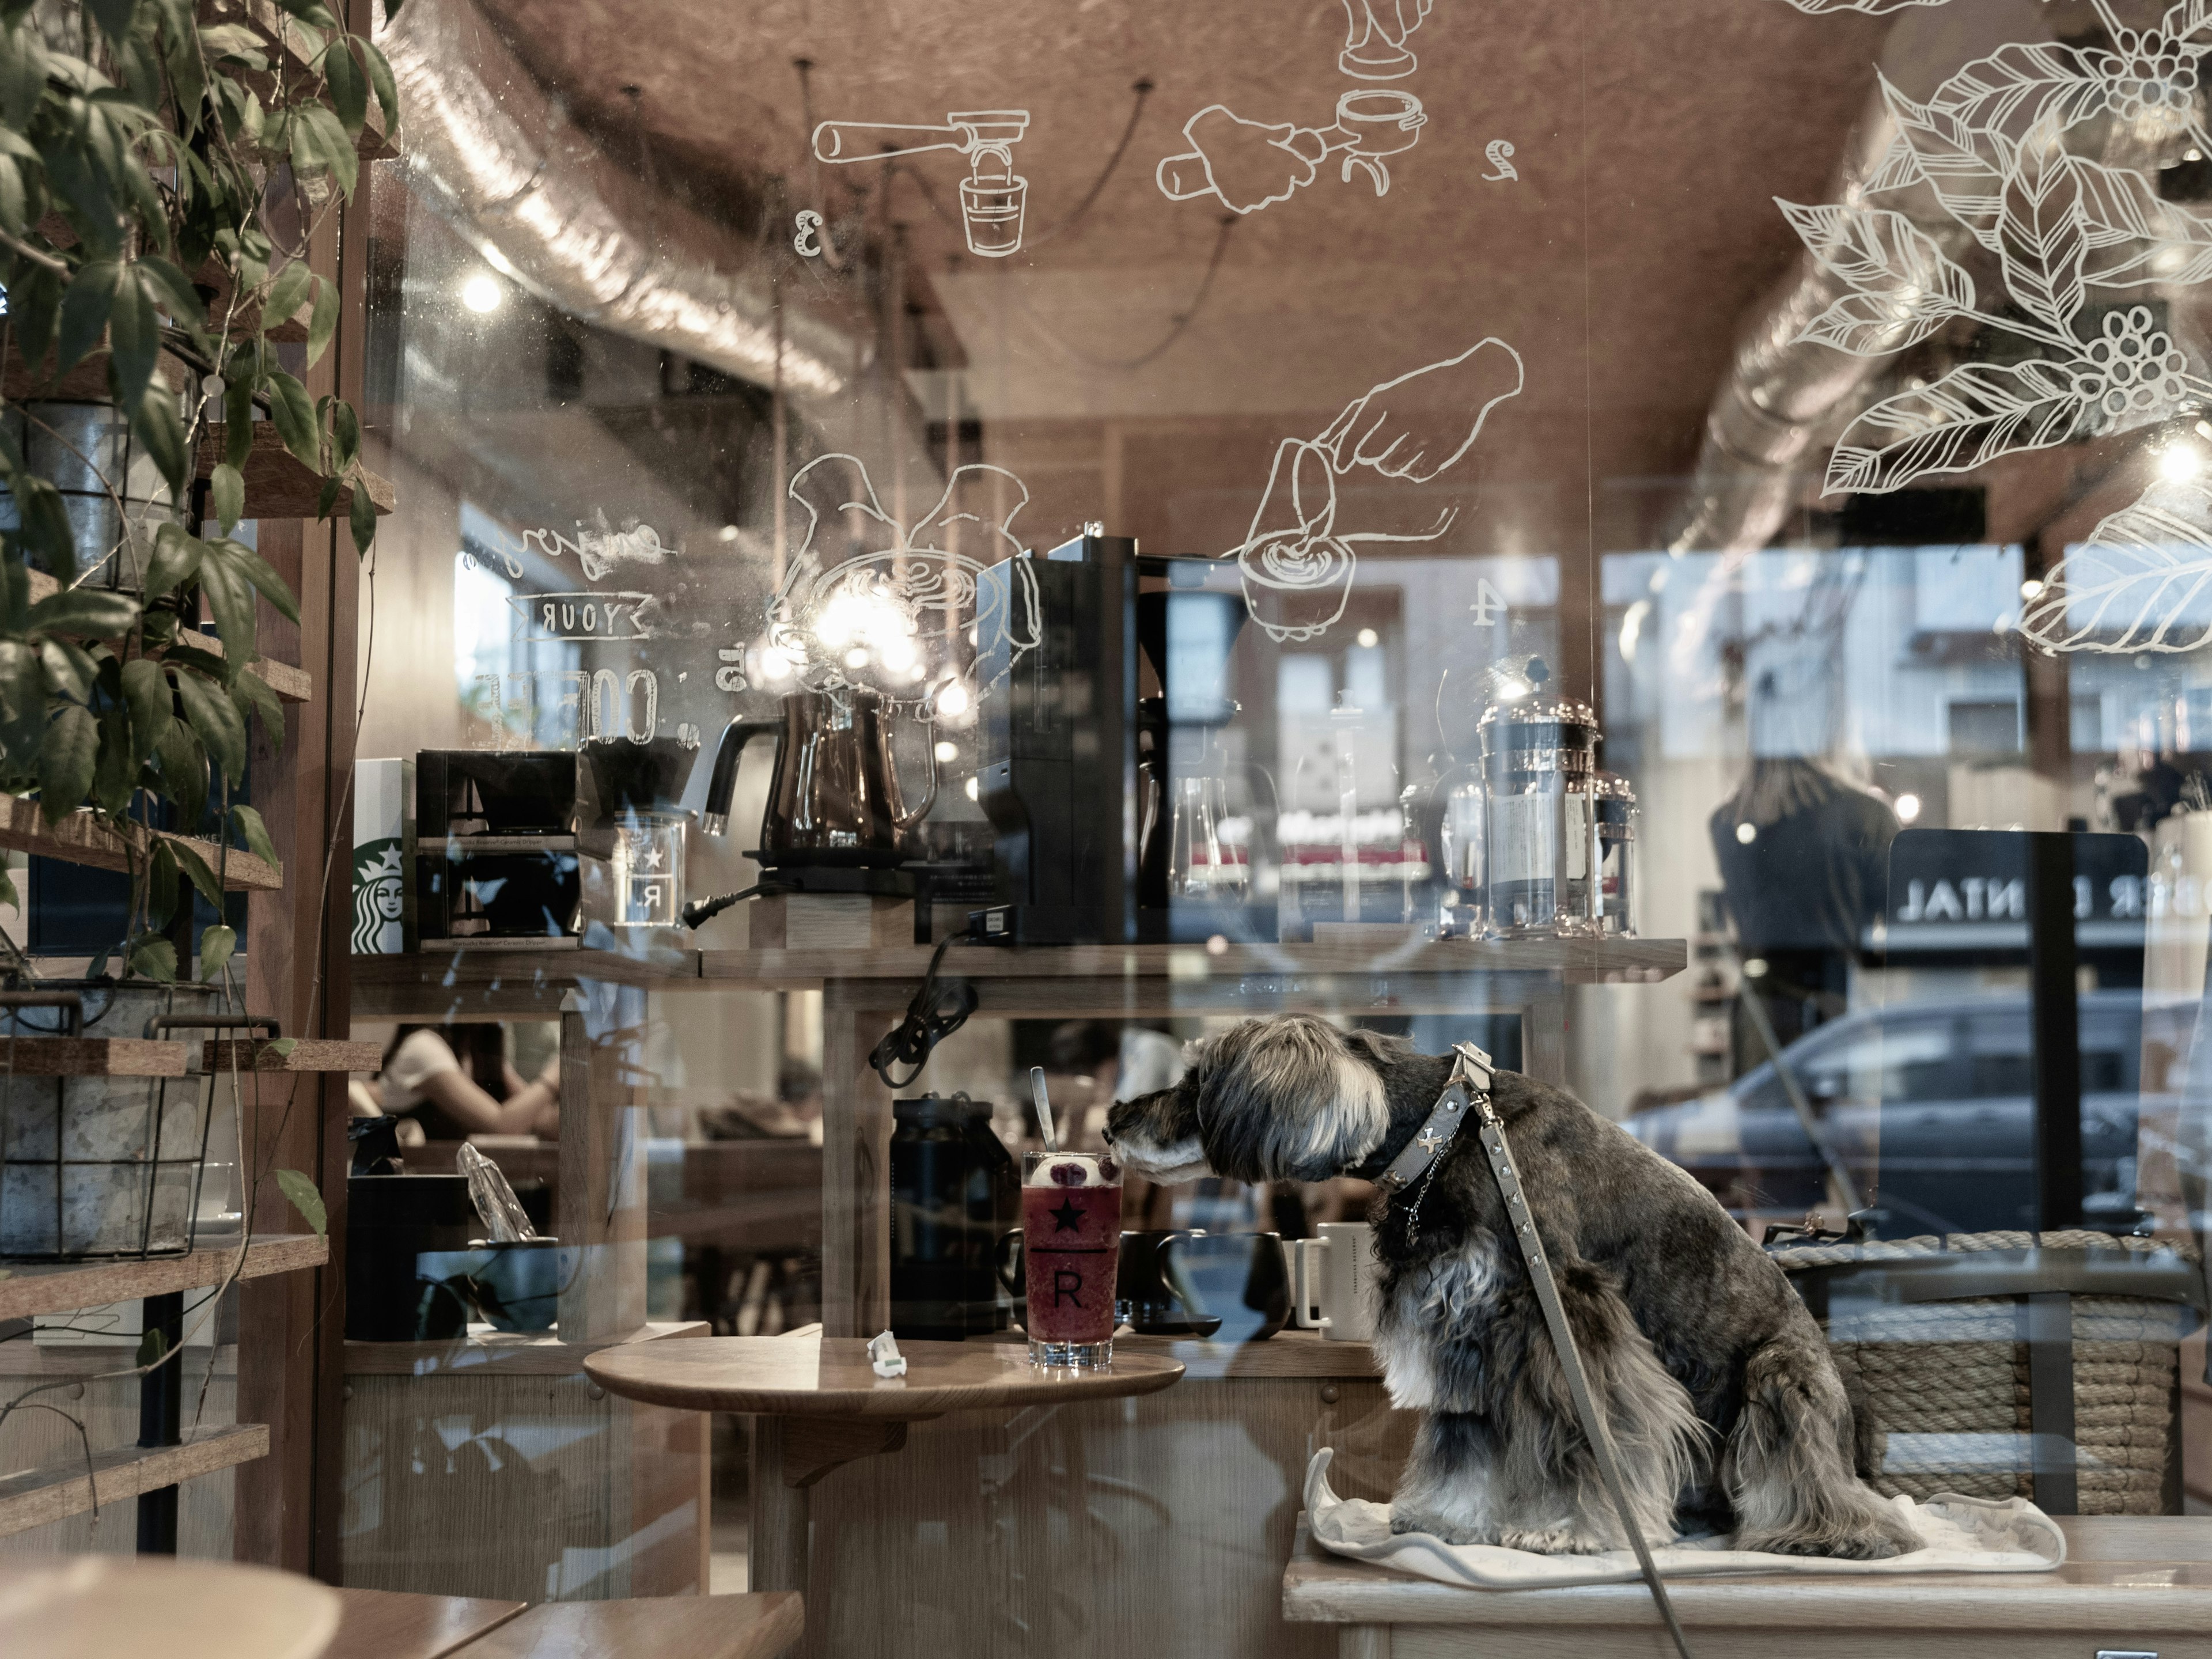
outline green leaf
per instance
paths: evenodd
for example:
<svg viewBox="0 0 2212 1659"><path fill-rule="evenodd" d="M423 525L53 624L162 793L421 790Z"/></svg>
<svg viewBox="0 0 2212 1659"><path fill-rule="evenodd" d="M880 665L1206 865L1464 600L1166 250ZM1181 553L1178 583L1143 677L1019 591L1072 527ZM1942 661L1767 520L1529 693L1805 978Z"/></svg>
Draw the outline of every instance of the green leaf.
<svg viewBox="0 0 2212 1659"><path fill-rule="evenodd" d="M358 178L359 159L351 139L332 110L320 106L309 106L298 110L292 151L296 161L301 147L298 135L302 130L312 135L309 145L312 156L327 166L342 193L349 199L355 190Z"/></svg>
<svg viewBox="0 0 2212 1659"><path fill-rule="evenodd" d="M301 616L297 600L281 576L264 561L254 548L234 539L222 538L211 544L211 552L222 561L235 567L242 576L267 599L272 606L289 620L298 623Z"/></svg>
<svg viewBox="0 0 2212 1659"><path fill-rule="evenodd" d="M281 869L281 864L263 819L256 809L240 803L231 807L231 817L248 850L273 866Z"/></svg>
<svg viewBox="0 0 2212 1659"><path fill-rule="evenodd" d="M15 157L0 155L0 227L3 227L12 234L21 236L29 228L31 216L28 206L28 196L21 168Z"/></svg>
<svg viewBox="0 0 2212 1659"><path fill-rule="evenodd" d="M244 514L244 482L240 470L226 461L214 467L210 481L210 499L216 511L221 532L227 537Z"/></svg>
<svg viewBox="0 0 2212 1659"><path fill-rule="evenodd" d="M187 720L210 757L234 788L244 778L247 752L245 728L236 709L221 687L198 674L184 671L176 678Z"/></svg>
<svg viewBox="0 0 2212 1659"><path fill-rule="evenodd" d="M173 722L173 692L161 664L142 656L125 664L121 671L123 694L132 728L134 758L142 763L151 757Z"/></svg>
<svg viewBox="0 0 2212 1659"><path fill-rule="evenodd" d="M149 864L149 921L155 927L166 930L174 915L179 892L179 870L168 840L156 838Z"/></svg>
<svg viewBox="0 0 2212 1659"><path fill-rule="evenodd" d="M283 267L272 282L262 312L264 332L270 327L290 320L307 298L313 282L313 274L305 260L295 259Z"/></svg>
<svg viewBox="0 0 2212 1659"><path fill-rule="evenodd" d="M250 69L264 71L269 66L260 35L242 25L227 24L202 27L198 36L211 58L234 58Z"/></svg>
<svg viewBox="0 0 2212 1659"><path fill-rule="evenodd" d="M334 337L339 317L339 299L337 286L326 279L316 277L315 292L308 332L307 362L311 367L323 356Z"/></svg>
<svg viewBox="0 0 2212 1659"><path fill-rule="evenodd" d="M98 671L96 664L82 648L67 641L46 637L37 643L38 655L52 690L78 703L88 703Z"/></svg>
<svg viewBox="0 0 2212 1659"><path fill-rule="evenodd" d="M27 364L41 365L52 349L64 295L64 280L58 274L38 265L9 289L9 318L16 331L18 349Z"/></svg>
<svg viewBox="0 0 2212 1659"><path fill-rule="evenodd" d="M328 519L331 515L339 495L346 488L345 479L337 473L333 473L325 478L319 490L315 517L318 521Z"/></svg>
<svg viewBox="0 0 2212 1659"><path fill-rule="evenodd" d="M241 471L250 457L253 441L252 378L235 357L227 373L225 396L225 458L228 464Z"/></svg>
<svg viewBox="0 0 2212 1659"><path fill-rule="evenodd" d="M129 632L137 621L138 605L126 595L106 591L78 588L58 591L32 605L23 621L26 631L100 640L117 638Z"/></svg>
<svg viewBox="0 0 2212 1659"><path fill-rule="evenodd" d="M283 1058L288 1058L298 1046L298 1038L279 1037L268 1040L264 1046L270 1051Z"/></svg>
<svg viewBox="0 0 2212 1659"><path fill-rule="evenodd" d="M136 1354L136 1365L141 1369L149 1369L161 1364L168 1351L164 1333L159 1327L151 1327L143 1330Z"/></svg>
<svg viewBox="0 0 2212 1659"><path fill-rule="evenodd" d="M178 499L182 499L188 492L191 468L178 394L157 380L151 382L136 402L125 404L131 432L147 448Z"/></svg>
<svg viewBox="0 0 2212 1659"><path fill-rule="evenodd" d="M175 720L156 745L156 757L165 793L176 806L179 823L188 830L198 828L204 814L209 781L206 759L199 739L185 722Z"/></svg>
<svg viewBox="0 0 2212 1659"><path fill-rule="evenodd" d="M240 673L230 684L233 702L240 708L242 720L249 707L259 718L263 729L273 750L282 753L285 732L285 722L282 703L266 681L249 669Z"/></svg>
<svg viewBox="0 0 2212 1659"><path fill-rule="evenodd" d="M226 686L234 680L254 655L258 619L253 590L235 560L228 556L228 549L236 544L210 543L199 572L200 590L212 613L224 649L220 679Z"/></svg>
<svg viewBox="0 0 2212 1659"><path fill-rule="evenodd" d="M333 43L322 64L327 93L342 129L349 140L358 137L365 124L368 91L368 80L343 40Z"/></svg>
<svg viewBox="0 0 2212 1659"><path fill-rule="evenodd" d="M192 332L204 333L206 325L207 302L192 283L175 264L156 255L145 255L133 267L149 301L166 311L179 325Z"/></svg>
<svg viewBox="0 0 2212 1659"><path fill-rule="evenodd" d="M365 556L372 544L375 535L376 517L374 504L365 480L356 477L353 483L349 512L349 524L357 556Z"/></svg>
<svg viewBox="0 0 2212 1659"><path fill-rule="evenodd" d="M199 944L200 979L205 983L219 981L235 949L236 937L234 931L227 925L216 923L204 929Z"/></svg>
<svg viewBox="0 0 2212 1659"><path fill-rule="evenodd" d="M157 531L155 550L148 564L144 579L146 597L150 600L161 599L197 577L207 551L207 544L175 524L162 524Z"/></svg>
<svg viewBox="0 0 2212 1659"><path fill-rule="evenodd" d="M4 859L0 859L0 905L18 908L21 906L21 897L14 884L11 872ZM0 1278L7 1278L7 1273L0 1273Z"/></svg>
<svg viewBox="0 0 2212 1659"><path fill-rule="evenodd" d="M278 1169L273 1173L280 1191L318 1235L325 1235L327 1230L327 1216L322 1197L313 1182L304 1174L290 1169Z"/></svg>
<svg viewBox="0 0 2212 1659"><path fill-rule="evenodd" d="M177 972L176 948L167 938L147 933L132 940L127 957L129 970L161 982L174 982Z"/></svg>
<svg viewBox="0 0 2212 1659"><path fill-rule="evenodd" d="M128 272L118 285L107 320L111 349L110 380L118 401L127 409L145 397L161 345L160 320L154 305L134 272ZM65 302L64 324L68 321Z"/></svg>
<svg viewBox="0 0 2212 1659"><path fill-rule="evenodd" d="M111 40L120 43L128 40L137 17L137 0L85 0L85 7Z"/></svg>
<svg viewBox="0 0 2212 1659"><path fill-rule="evenodd" d="M99 748L90 793L96 806L112 820L125 817L136 787L139 767L131 750L130 719L125 709L118 702L101 708L97 718Z"/></svg>
<svg viewBox="0 0 2212 1659"><path fill-rule="evenodd" d="M319 472L323 469L313 402L300 381L281 369L274 369L268 375L270 416L286 448L302 463Z"/></svg>
<svg viewBox="0 0 2212 1659"><path fill-rule="evenodd" d="M341 472L353 465L360 453L360 428L357 414L350 404L342 399L332 399L330 422L333 441L332 466Z"/></svg>
<svg viewBox="0 0 2212 1659"><path fill-rule="evenodd" d="M36 108L47 90L46 48L36 21L21 18L0 35L0 119L16 131L28 131Z"/></svg>
<svg viewBox="0 0 2212 1659"><path fill-rule="evenodd" d="M171 839L167 842L179 868L201 896L220 915L223 908L220 884L213 870L193 846L181 840Z"/></svg>
<svg viewBox="0 0 2212 1659"><path fill-rule="evenodd" d="M46 690L35 648L21 641L0 641L0 754L5 754L7 773L13 777L28 773L43 739Z"/></svg>
<svg viewBox="0 0 2212 1659"><path fill-rule="evenodd" d="M76 703L64 705L48 726L37 760L42 813L49 823L59 821L82 804L94 779L99 744L98 725L90 710Z"/></svg>
<svg viewBox="0 0 2212 1659"><path fill-rule="evenodd" d="M354 36L350 40L361 51L368 76L385 118L387 137L396 137L400 125L401 114L394 76L386 57L372 41L364 37ZM386 21L396 14L397 7L387 3Z"/></svg>
<svg viewBox="0 0 2212 1659"><path fill-rule="evenodd" d="M122 266L112 259L96 259L82 267L69 285L61 304L57 377L66 373L99 344L122 282Z"/></svg>

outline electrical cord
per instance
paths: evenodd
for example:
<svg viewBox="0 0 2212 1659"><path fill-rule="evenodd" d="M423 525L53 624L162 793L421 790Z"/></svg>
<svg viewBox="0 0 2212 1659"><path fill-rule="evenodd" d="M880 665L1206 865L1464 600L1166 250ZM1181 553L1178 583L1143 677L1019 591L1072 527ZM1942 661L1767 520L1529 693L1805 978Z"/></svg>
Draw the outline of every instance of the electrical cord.
<svg viewBox="0 0 2212 1659"><path fill-rule="evenodd" d="M937 975L947 948L957 940L975 937L973 928L946 935L933 951L921 986L914 997L902 1022L885 1035L870 1053L869 1062L886 1087L895 1091L910 1087L919 1076L934 1047L962 1026L980 1005L976 988L965 980L954 980L940 987ZM902 1079L892 1077L892 1067L902 1064L908 1068Z"/></svg>

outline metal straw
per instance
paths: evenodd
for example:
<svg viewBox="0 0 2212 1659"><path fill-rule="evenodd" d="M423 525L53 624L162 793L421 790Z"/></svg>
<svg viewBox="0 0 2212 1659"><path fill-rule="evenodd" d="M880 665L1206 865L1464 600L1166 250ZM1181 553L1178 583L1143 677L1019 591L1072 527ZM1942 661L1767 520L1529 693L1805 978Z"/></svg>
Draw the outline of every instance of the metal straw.
<svg viewBox="0 0 2212 1659"><path fill-rule="evenodd" d="M1049 1101L1044 1070L1040 1066L1032 1066L1030 1073L1030 1081L1045 1152L1048 1155L1056 1155L1059 1150L1053 1110Z"/></svg>

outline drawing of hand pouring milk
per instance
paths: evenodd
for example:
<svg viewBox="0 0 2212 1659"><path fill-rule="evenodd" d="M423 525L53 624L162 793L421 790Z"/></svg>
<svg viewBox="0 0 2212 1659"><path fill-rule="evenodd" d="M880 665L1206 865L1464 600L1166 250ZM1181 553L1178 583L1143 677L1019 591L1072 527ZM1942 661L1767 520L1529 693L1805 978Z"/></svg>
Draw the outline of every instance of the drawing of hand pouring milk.
<svg viewBox="0 0 2212 1659"><path fill-rule="evenodd" d="M1027 180L1012 171L1012 147L1024 137L1031 117L1024 109L948 112L943 125L899 125L826 121L817 126L812 136L813 154L821 161L840 165L951 149L970 159L970 176L959 185L962 212L969 250L979 257L1003 258L1018 252L1022 245Z"/></svg>
<svg viewBox="0 0 2212 1659"><path fill-rule="evenodd" d="M1193 150L1162 160L1156 173L1159 188L1172 200L1184 200L1211 193L1237 214L1248 214L1284 199L1315 179L1318 167L1332 155L1341 155L1340 179L1348 183L1355 168L1367 172L1378 197L1387 194L1391 182L1385 158L1412 149L1428 118L1419 99L1404 91L1368 88L1346 92L1338 100L1335 125L1324 130L1249 121L1220 105L1209 106L1193 117L1183 130Z"/></svg>

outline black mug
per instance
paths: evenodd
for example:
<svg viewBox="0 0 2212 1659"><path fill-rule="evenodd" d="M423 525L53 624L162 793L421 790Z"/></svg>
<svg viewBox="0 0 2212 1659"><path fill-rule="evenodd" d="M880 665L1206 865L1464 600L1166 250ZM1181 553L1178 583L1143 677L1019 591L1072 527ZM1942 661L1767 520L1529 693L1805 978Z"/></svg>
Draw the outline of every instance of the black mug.
<svg viewBox="0 0 2212 1659"><path fill-rule="evenodd" d="M1124 1231L1121 1237L1116 1286L1116 1318L1139 1334L1206 1339L1217 1334L1224 1322L1220 1316L1192 1310L1179 1291L1170 1253L1176 1242L1208 1237L1202 1230Z"/></svg>

